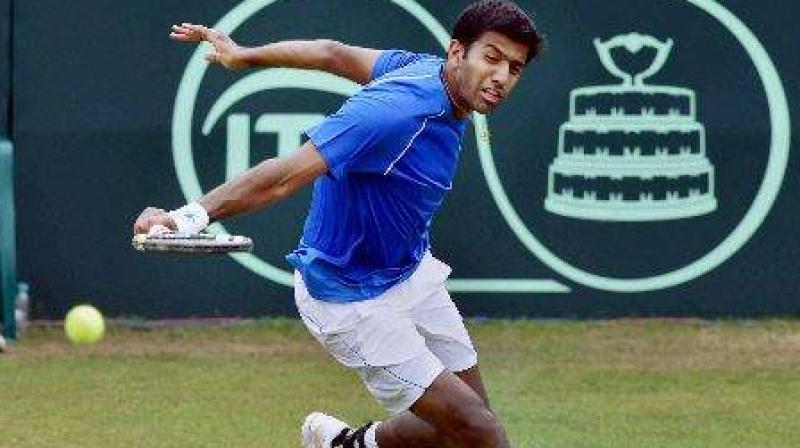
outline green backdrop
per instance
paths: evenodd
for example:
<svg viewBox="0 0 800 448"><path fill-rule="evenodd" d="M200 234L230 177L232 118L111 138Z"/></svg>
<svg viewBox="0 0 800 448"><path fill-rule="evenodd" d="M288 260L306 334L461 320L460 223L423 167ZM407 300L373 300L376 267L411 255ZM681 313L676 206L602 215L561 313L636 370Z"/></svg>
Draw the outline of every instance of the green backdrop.
<svg viewBox="0 0 800 448"><path fill-rule="evenodd" d="M548 47L541 59L529 67L510 101L485 121L477 116L468 130L454 190L434 223L433 252L453 267L451 290L464 314L476 316L599 317L620 316L732 316L797 315L799 308L796 157L790 153L792 131L799 128L789 113L798 106L800 59L795 2L640 0L542 0L521 2L548 36ZM220 26L245 45L292 38L332 38L374 48L399 48L442 54L443 29L449 29L467 1L283 0L160 2L111 7L105 2L15 1L13 20L13 138L16 150L19 273L33 285L34 317L59 318L73 303L93 302L109 315L161 317L294 314L286 254L297 243L309 197L308 190L266 211L225 222L227 231L254 236L257 247L252 257L187 259L141 255L128 247L133 218L147 204L173 208L219 183L239 167L288 149L297 136L286 123L298 125L334 111L345 98L335 84L305 74L250 71L232 73L200 63L196 47L168 40L169 25L189 21ZM593 41L628 35L629 50L613 49L610 57L626 71L644 71L658 56L651 42L640 50L630 32L673 43L661 69L645 80L645 85L684 89L680 95L661 96L642 90L626 96L578 96L592 108L608 111L623 102L641 109L667 110L674 99L676 124L661 120L640 128L626 116L583 120L570 107L571 94L581 88L622 84L603 64ZM643 171L620 162L574 159L558 150L578 146L652 147L661 144L690 151L705 150L706 162L687 165L668 158ZM714 201L714 208L695 215L685 201L668 206L665 219L652 220L641 193L656 191L656 200L674 190L683 198L692 190ZM553 190L580 196L597 189L599 203L583 202L578 217L544 207ZM586 208L613 209L608 192L618 188L640 220L592 219ZM550 169L573 171L570 178L547 183ZM691 127L701 137L681 144ZM599 134L617 136L615 142L598 143ZM592 174L605 162L606 175Z"/></svg>

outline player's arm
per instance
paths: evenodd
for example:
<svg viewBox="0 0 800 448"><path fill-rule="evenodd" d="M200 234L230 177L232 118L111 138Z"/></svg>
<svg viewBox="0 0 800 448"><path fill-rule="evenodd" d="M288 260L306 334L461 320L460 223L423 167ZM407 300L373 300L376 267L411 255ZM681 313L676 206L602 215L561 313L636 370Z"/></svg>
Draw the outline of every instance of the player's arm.
<svg viewBox="0 0 800 448"><path fill-rule="evenodd" d="M218 63L232 70L254 67L285 67L325 71L346 78L363 85L370 81L373 68L380 54L379 50L358 47L327 39L282 41L257 47L244 47L237 44L228 36L216 30L200 25L185 23L179 26L173 25L170 37L181 42L196 42L207 41L214 47L206 56L206 60L213 63Z"/></svg>
<svg viewBox="0 0 800 448"><path fill-rule="evenodd" d="M255 210L285 198L328 171L328 166L312 142L308 142L290 156L265 160L231 180L217 187L196 201L192 206L198 205L204 209L210 221L216 221ZM139 215L134 225L134 234L148 233L154 225L162 225L174 230L179 228L173 214L157 208L147 208Z"/></svg>
<svg viewBox="0 0 800 448"><path fill-rule="evenodd" d="M211 221L221 220L236 215L249 212L273 203L287 197L302 187L308 184L328 170L328 166L312 142L308 141L297 151L286 157L269 159L262 162L208 193L197 201L207 212Z"/></svg>

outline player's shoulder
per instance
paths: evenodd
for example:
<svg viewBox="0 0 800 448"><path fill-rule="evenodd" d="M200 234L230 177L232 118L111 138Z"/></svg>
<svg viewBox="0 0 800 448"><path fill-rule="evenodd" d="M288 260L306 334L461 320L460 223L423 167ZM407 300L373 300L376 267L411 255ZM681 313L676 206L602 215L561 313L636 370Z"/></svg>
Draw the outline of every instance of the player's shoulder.
<svg viewBox="0 0 800 448"><path fill-rule="evenodd" d="M441 63L441 59L436 56L428 54L395 49L382 50L374 65L371 75L371 81L378 80L399 70L405 70L412 69L430 62Z"/></svg>
<svg viewBox="0 0 800 448"><path fill-rule="evenodd" d="M375 79L364 88L363 92L368 95L379 96L391 101L394 105L410 112L415 111L420 113L431 112L431 108L438 109L441 105L441 92L442 86L440 76L444 61L440 58L432 55L418 54L418 58L414 62L391 71Z"/></svg>
<svg viewBox="0 0 800 448"><path fill-rule="evenodd" d="M376 63L373 73L373 78L369 85L389 83L393 82L414 81L422 81L426 79L436 79L444 63L443 59L437 56L423 53L415 53L398 50L385 50Z"/></svg>

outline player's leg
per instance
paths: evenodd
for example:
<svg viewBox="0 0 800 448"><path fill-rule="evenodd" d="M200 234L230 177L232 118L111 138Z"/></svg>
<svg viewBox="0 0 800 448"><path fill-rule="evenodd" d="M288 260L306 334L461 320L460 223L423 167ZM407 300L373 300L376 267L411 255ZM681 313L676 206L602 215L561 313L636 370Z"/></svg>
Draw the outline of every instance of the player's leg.
<svg viewBox="0 0 800 448"><path fill-rule="evenodd" d="M425 441L432 444L428 446L445 448L452 445L445 440L445 436L437 431L435 427L418 417L410 411L405 411L388 421L381 423L377 429L380 440L402 445L402 443L411 444L410 440L403 440L403 434L413 434L418 443ZM485 405L490 409L486 390L480 374L479 367L476 365L462 372L456 372L455 375L463 381L483 400Z"/></svg>
<svg viewBox="0 0 800 448"><path fill-rule="evenodd" d="M411 411L404 412L380 424L377 429L378 446L382 448L401 447L433 447L438 448L464 446L474 446L452 435L453 431L471 439L475 446L508 446L508 442L504 431L488 404L485 391L478 367L476 366L468 370L445 378L438 378L421 399L411 407ZM448 405L454 407L445 412L450 421L443 421L439 417L439 424L424 416L431 411L435 417L442 408ZM465 394L466 389L462 386L466 384L473 394ZM444 396L439 396L440 390Z"/></svg>
<svg viewBox="0 0 800 448"><path fill-rule="evenodd" d="M434 442L431 446L444 448L448 446L443 434L439 434L433 426L418 417L408 410L393 418L389 421L381 423L377 432L380 433L380 438L384 440L401 438L403 434L416 434L415 440ZM467 384L483 401L486 406L491 410L485 386L484 386L478 365L473 366L473 367L461 372L456 372L455 375Z"/></svg>
<svg viewBox="0 0 800 448"><path fill-rule="evenodd" d="M379 439L381 447L404 446L448 446L444 439L454 437L466 446L508 446L501 435L499 445L492 445L491 441L495 436L496 419L485 403L485 389L475 366L477 358L458 314L448 297L449 307L442 307L438 301L417 294L420 288L413 287L421 278L428 289L430 275L422 275L428 270L420 268L420 273L379 301L358 305L354 314L351 306L332 305L318 302L309 297L300 278L296 286L296 299L304 321L316 338L342 363L357 370L373 396L391 412L399 415L383 424L352 431L342 422L322 414L311 414L303 428L304 437L320 441L305 446L327 448L345 435L369 436ZM433 322L445 322L446 331L440 331L436 325L427 324L428 331L442 335L423 339L419 322L409 319L409 305L416 306L410 296L415 296L432 305L426 312L436 317ZM442 374L445 365L430 351L430 347L436 347L452 368L464 365L462 374L479 392L474 391L454 374ZM442 290L445 275L431 284ZM410 408L420 416L404 411ZM449 427L462 429L453 432Z"/></svg>
<svg viewBox="0 0 800 448"><path fill-rule="evenodd" d="M487 392L481 376L479 367L477 364L467 369L460 372L456 372L455 375L457 376L482 398L482 399L488 408L490 405Z"/></svg>
<svg viewBox="0 0 800 448"><path fill-rule="evenodd" d="M494 412L489 401L488 395L480 371L478 364L461 372L457 372L456 375L481 397L485 405L490 411ZM501 423L500 428L504 442L508 445L508 438L506 434L504 426Z"/></svg>
<svg viewBox="0 0 800 448"><path fill-rule="evenodd" d="M296 276L295 299L303 321L311 333L336 360L357 372L373 397L391 413L396 415L408 410L445 369L442 363L430 352L412 319L396 306L405 299L397 293L406 291L401 287L373 301L351 304L334 304L318 301L310 297L300 277ZM352 447L352 435L360 436L362 440L370 428L370 438L375 439L375 426L351 430L345 423L317 411L308 416L301 429L301 437L306 448Z"/></svg>
<svg viewBox="0 0 800 448"><path fill-rule="evenodd" d="M471 388L482 400L487 409L491 410L486 390L477 363L477 355L461 316L444 286L445 281L450 272L450 268L446 264L427 254L416 273L409 279L408 286L411 291L413 299L407 302L407 310L413 317L420 333L424 336L428 347L442 362L446 369L455 372L457 377ZM417 440L437 440L442 443L443 434L437 434L435 429L412 413L406 412L391 420L382 428L378 427L378 432L387 439L402 437L403 434L418 434ZM505 432L501 426L502 439L507 443Z"/></svg>
<svg viewBox="0 0 800 448"><path fill-rule="evenodd" d="M508 443L501 425L482 397L456 375L444 371L428 388L424 394L411 406L410 412L405 412L380 424L376 430L378 446L382 448L407 447L508 447Z"/></svg>

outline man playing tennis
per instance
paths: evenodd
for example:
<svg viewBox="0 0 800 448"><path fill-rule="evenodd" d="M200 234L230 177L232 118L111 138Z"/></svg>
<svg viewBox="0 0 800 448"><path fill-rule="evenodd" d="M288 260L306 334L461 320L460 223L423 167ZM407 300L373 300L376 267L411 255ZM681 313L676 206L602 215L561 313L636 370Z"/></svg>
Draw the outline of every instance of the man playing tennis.
<svg viewBox="0 0 800 448"><path fill-rule="evenodd" d="M306 327L334 358L359 374L370 393L394 416L388 420L355 428L318 411L308 416L302 426L301 439L306 448L479 447L509 447L505 431L490 407L473 346L460 315L443 285L451 269L429 253L429 231L431 220L451 188L467 118L471 112L490 113L509 96L527 63L539 53L543 41L530 18L512 1L488 0L469 5L459 16L446 59L396 50L378 51L327 40L280 42L252 48L240 47L225 34L199 25L173 26L171 38L183 42L210 42L214 48L205 58L230 69L279 66L327 71L366 86L332 115L306 133L310 140L290 156L266 160L192 203L171 212L153 208L145 209L134 224L134 233L148 233L155 224L195 234L213 221L256 210L285 197L313 181L313 197L299 247L286 257L295 270L295 301Z"/></svg>

